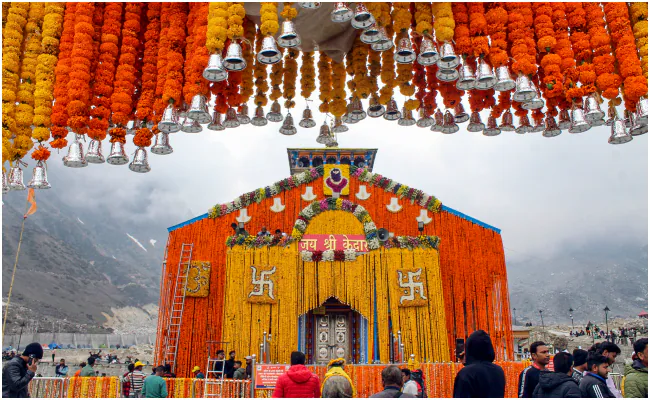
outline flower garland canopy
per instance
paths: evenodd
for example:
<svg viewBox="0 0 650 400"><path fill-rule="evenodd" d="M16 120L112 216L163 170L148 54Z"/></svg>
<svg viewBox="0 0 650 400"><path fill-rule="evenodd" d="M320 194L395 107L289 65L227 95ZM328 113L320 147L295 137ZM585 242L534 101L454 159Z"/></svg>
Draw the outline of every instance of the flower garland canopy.
<svg viewBox="0 0 650 400"><path fill-rule="evenodd" d="M469 100L471 117L466 130L491 136L517 129L517 133L540 132L550 138L566 129L575 134L600 125L612 126L611 144L624 143L647 131L648 57L647 3L414 3L392 2L362 3L318 3L245 3L235 2L189 3L10 3L3 6L3 158L13 169L33 149L32 158L43 162L50 156L46 145L62 150L71 142L65 166L82 167L91 163L104 163L101 144L109 134L112 154L105 160L114 166L128 163L126 135L131 135L138 150L129 168L136 172L148 172L147 148L156 155L171 154L170 133L231 129L250 123L256 126L285 120L279 132L294 135L293 117L286 120L282 113L295 107L298 95L309 100L318 88L319 111L330 116L336 134L369 116L394 121L403 126L417 125L412 111L419 112L418 127L451 134L469 119L461 100ZM322 32L300 32L315 23L314 7L333 9L330 19L317 22L328 35L327 51L318 51ZM310 109L300 127L314 127ZM253 118L247 114L249 102L257 107ZM86 152L82 147L85 134L91 139ZM272 102L270 113L264 114L269 98ZM309 44L300 34L311 37Z"/></svg>

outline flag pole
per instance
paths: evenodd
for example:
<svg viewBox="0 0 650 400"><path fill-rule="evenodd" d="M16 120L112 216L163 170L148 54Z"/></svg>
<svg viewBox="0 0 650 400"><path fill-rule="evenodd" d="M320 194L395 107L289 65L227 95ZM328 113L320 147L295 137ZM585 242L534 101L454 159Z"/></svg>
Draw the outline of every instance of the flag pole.
<svg viewBox="0 0 650 400"><path fill-rule="evenodd" d="M3 338L5 334L5 328L7 320L8 314L8 310L10 302L15 275L17 267L17 263L19 258L20 251L27 214L29 203L28 201L29 197L26 200L25 215L24 213L22 224L17 250L15 261L13 269L11 281L9 289L7 302L5 306L5 311L3 323L2 332Z"/></svg>

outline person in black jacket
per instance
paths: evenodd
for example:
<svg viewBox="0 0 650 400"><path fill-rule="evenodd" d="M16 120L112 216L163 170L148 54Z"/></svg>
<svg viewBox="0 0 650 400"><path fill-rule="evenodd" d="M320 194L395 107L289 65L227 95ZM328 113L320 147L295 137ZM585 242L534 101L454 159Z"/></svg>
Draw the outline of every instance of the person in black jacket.
<svg viewBox="0 0 650 400"><path fill-rule="evenodd" d="M572 374L573 357L570 353L560 352L554 356L553 360L554 364L554 372L550 371L541 371L539 381L533 393L533 397L538 398L581 398L581 393L577 383L571 376Z"/></svg>
<svg viewBox="0 0 650 400"><path fill-rule="evenodd" d="M518 398L533 398L533 392L539 381L540 372L546 369L550 361L549 349L545 343L541 341L538 341L531 344L530 351L533 363L522 371L519 377L518 392Z"/></svg>
<svg viewBox="0 0 650 400"><path fill-rule="evenodd" d="M615 398L614 394L612 394L607 385L608 368L609 366L607 357L604 356L595 352L590 352L587 361L588 367L588 371L583 378L579 386L583 398Z"/></svg>
<svg viewBox="0 0 650 400"><path fill-rule="evenodd" d="M234 368L236 352L232 350L229 354L229 359L225 361L225 366L224 373L226 378L232 379L234 375L235 370Z"/></svg>
<svg viewBox="0 0 650 400"><path fill-rule="evenodd" d="M489 335L484 330L477 330L471 334L467 340L465 350L465 365L458 373L455 378L453 396L455 398L503 398L505 393L505 375L501 367L493 363L495 356L494 349Z"/></svg>
<svg viewBox="0 0 650 400"><path fill-rule="evenodd" d="M29 397L28 386L29 382L34 378L37 368L38 362L43 356L43 351L42 346L38 343L31 343L25 349L22 356L15 357L4 365L2 373L2 398L25 398Z"/></svg>
<svg viewBox="0 0 650 400"><path fill-rule="evenodd" d="M576 349L573 351L574 363L572 377L577 383L579 385L584 375L584 373L587 369L587 361L588 351L581 349Z"/></svg>

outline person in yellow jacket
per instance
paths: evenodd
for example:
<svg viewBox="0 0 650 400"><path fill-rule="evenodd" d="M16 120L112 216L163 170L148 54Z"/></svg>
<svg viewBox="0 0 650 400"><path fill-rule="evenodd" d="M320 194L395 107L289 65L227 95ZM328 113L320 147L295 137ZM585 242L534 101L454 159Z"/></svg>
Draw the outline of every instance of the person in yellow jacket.
<svg viewBox="0 0 650 400"><path fill-rule="evenodd" d="M327 366L328 370L324 378L321 388L321 398L357 398L357 393L351 379L344 370L345 360L342 358L338 358L330 361Z"/></svg>

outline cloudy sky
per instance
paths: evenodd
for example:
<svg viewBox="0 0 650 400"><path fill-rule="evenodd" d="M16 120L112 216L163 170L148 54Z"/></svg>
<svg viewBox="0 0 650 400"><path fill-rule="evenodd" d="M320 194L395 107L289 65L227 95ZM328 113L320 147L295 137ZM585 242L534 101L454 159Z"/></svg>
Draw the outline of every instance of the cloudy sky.
<svg viewBox="0 0 650 400"><path fill-rule="evenodd" d="M648 244L648 135L636 137L630 143L616 146L608 144L609 127L601 127L579 134L564 133L556 138L546 138L537 133L520 135L510 131L494 138L462 130L451 136L416 127L402 127L382 119L367 118L337 137L341 147L366 147L379 149L374 171L438 197L446 205L501 229L508 260L551 256L567 247L584 245L605 239L638 245ZM166 156L149 155L152 172L145 174L132 173L126 166L93 165L80 169L65 168L60 159L66 152L54 153L49 164L50 179L58 195L71 205L94 208L99 212L108 209L138 224L156 222L170 226L205 212L214 204L229 201L243 193L266 185L289 175L286 147L317 146L318 127L310 129L297 128L299 134L289 137L279 134L280 123L270 123L265 127L244 126L219 132L205 130L198 134L177 133L170 135L174 153ZM297 123L305 103L299 102L294 115ZM127 150L131 156L135 149L130 135ZM109 153L109 142L104 142L104 155ZM323 123L323 116L315 115L318 124Z"/></svg>

